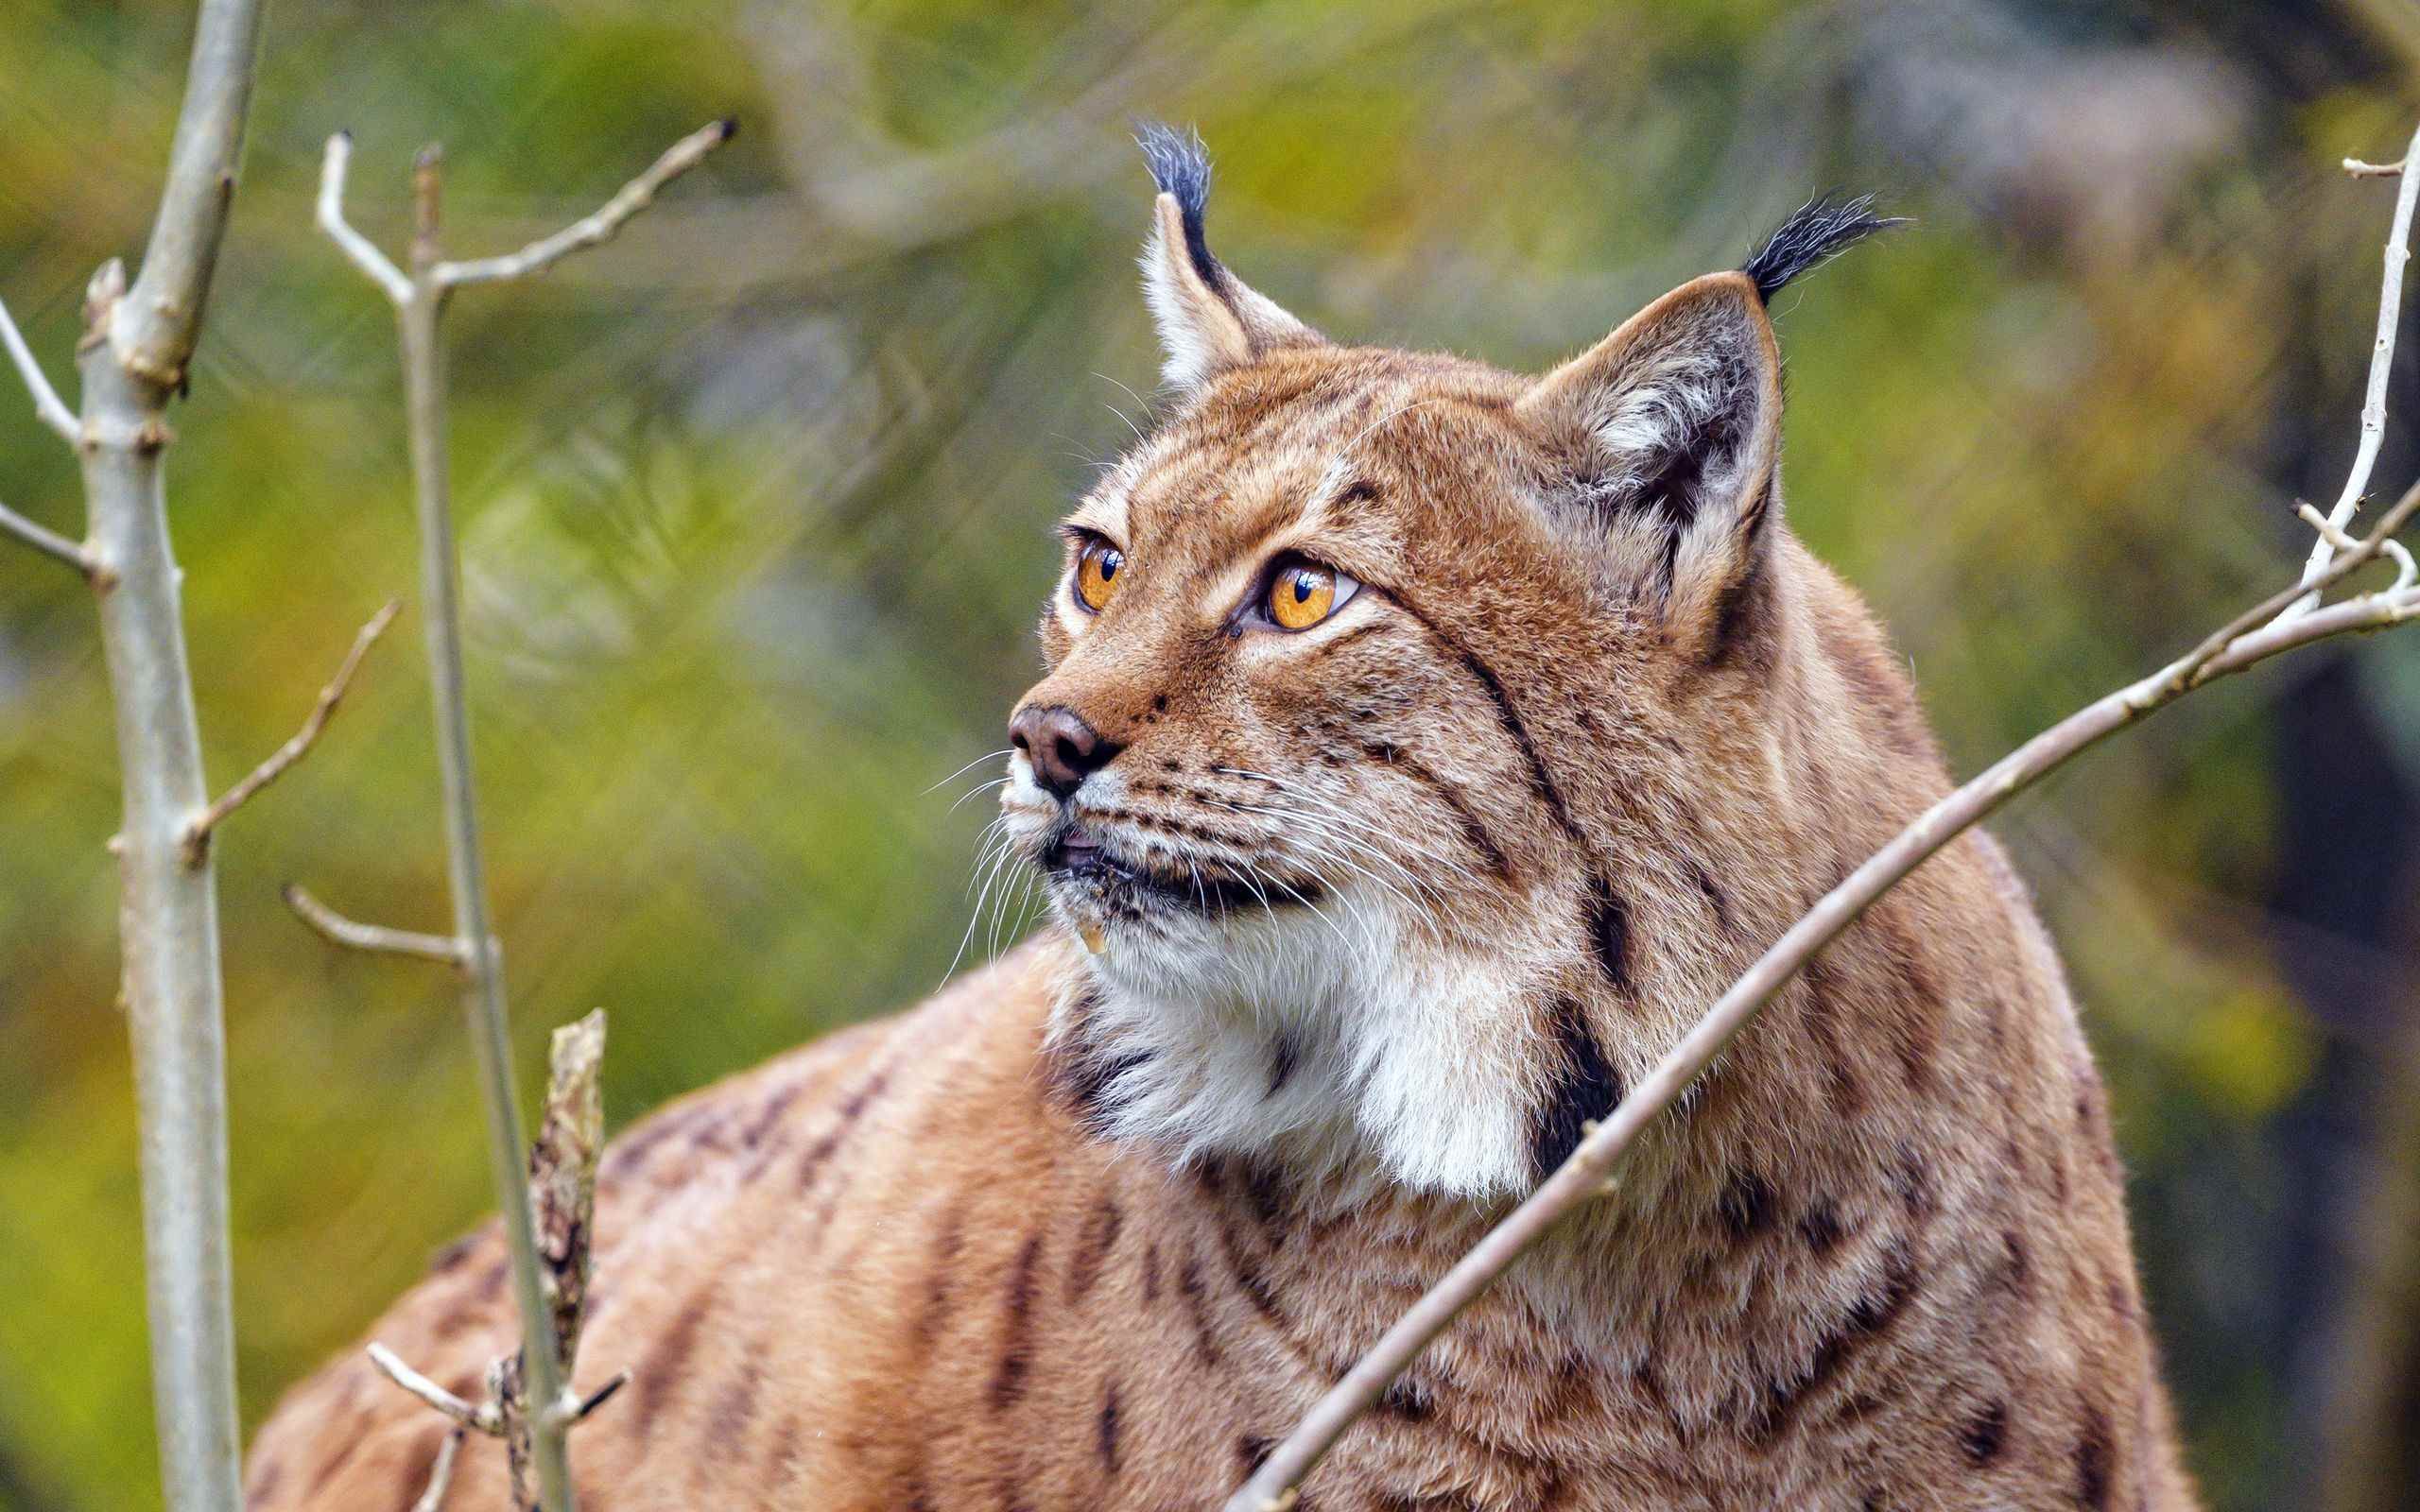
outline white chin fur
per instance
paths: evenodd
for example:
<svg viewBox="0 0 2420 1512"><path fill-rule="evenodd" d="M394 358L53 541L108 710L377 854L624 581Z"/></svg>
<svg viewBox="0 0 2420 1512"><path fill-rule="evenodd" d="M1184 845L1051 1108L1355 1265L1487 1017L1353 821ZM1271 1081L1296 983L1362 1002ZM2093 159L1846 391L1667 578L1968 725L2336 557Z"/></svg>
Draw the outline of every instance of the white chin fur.
<svg viewBox="0 0 2420 1512"><path fill-rule="evenodd" d="M1098 991L1067 993L1052 1020L1053 1047L1080 1050L1098 1065L1119 1066L1096 1110L1102 1132L1184 1162L1215 1156L1267 1158L1306 1177L1377 1176L1414 1189L1480 1198L1518 1194L1530 1186L1526 1110L1536 1093L1537 1029L1513 1005L1523 997L1505 962L1445 950L1425 937L1407 938L1384 893L1343 887L1316 904L1241 910L1222 917L1158 916L1150 928L1112 926L1082 964ZM1060 915L1072 931L1087 921Z"/></svg>

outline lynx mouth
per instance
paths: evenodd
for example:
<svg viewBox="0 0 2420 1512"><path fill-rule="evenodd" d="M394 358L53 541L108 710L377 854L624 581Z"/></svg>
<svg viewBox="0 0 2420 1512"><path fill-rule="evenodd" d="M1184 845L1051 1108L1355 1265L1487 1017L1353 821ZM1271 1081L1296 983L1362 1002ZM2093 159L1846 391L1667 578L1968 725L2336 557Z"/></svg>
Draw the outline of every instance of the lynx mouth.
<svg viewBox="0 0 2420 1512"><path fill-rule="evenodd" d="M1191 863L1177 870L1133 859L1107 836L1069 822L1057 829L1044 846L1037 862L1063 904L1111 917L1133 918L1156 914L1182 913L1219 919L1247 910L1256 912L1314 906L1325 890L1314 880L1256 868L1251 873L1225 862Z"/></svg>

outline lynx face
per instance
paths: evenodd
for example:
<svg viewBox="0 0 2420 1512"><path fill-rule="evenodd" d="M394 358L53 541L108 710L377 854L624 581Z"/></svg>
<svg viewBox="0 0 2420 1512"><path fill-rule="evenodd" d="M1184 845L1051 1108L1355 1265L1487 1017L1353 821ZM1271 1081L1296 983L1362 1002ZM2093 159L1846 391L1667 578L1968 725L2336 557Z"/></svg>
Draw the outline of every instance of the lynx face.
<svg viewBox="0 0 2420 1512"><path fill-rule="evenodd" d="M1789 587L1777 520L1778 359L1762 301L1781 281L1879 224L1855 213L1771 248L1748 272L1713 275L1675 290L1569 365L1532 380L1458 359L1332 345L1236 280L1208 252L1201 226L1207 168L1196 145L1160 134L1146 142L1162 191L1144 264L1174 412L1094 488L1065 523L1066 565L1041 621L1049 674L1018 705L1004 806L1016 846L1046 876L1052 910L1091 947L1088 987L1061 1006L1053 1040L1070 1086L1101 1131L1184 1155L1240 1153L1478 1196L1521 1191L1695 1011L1720 942L1694 953L1719 854L1683 816L1691 791L1734 807L1773 802L1772 783L1735 751L1742 711L1768 698Z"/></svg>

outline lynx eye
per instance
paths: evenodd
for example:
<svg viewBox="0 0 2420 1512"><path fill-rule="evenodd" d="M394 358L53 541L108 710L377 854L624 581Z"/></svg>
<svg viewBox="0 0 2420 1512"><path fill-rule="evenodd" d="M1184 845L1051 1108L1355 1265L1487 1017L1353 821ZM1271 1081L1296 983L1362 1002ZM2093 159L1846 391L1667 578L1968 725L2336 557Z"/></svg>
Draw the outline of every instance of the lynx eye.
<svg viewBox="0 0 2420 1512"><path fill-rule="evenodd" d="M1110 600L1125 566L1123 552L1104 539L1092 536L1086 540L1080 552L1074 577L1074 593L1080 604L1089 612L1099 612Z"/></svg>
<svg viewBox="0 0 2420 1512"><path fill-rule="evenodd" d="M1301 558L1282 558L1270 576L1263 608L1270 621L1280 628L1290 631L1307 630L1325 620L1351 598L1358 584L1335 570Z"/></svg>

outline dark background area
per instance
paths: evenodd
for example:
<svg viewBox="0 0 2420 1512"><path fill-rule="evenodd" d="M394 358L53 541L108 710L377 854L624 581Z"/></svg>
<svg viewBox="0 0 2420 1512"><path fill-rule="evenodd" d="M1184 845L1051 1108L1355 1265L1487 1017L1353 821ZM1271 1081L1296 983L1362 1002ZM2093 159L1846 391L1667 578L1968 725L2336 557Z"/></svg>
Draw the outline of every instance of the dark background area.
<svg viewBox="0 0 2420 1512"><path fill-rule="evenodd" d="M617 1126L666 1097L934 988L970 930L969 859L990 796L953 808L1035 665L1030 622L1058 558L1046 528L1145 407L1158 364L1132 268L1150 192L1124 126L1133 112L1200 124L1219 162L1213 236L1249 279L1323 330L1544 369L1682 279L1739 261L1760 232L1819 188L1874 189L1919 227L1842 261L1783 298L1789 519L1888 618L1961 772L2184 645L2292 572L2308 541L2290 501L2333 500L2353 450L2393 181L2347 180L2339 158L2396 159L2420 112L2420 9L2396 0L1993 0L1323 5L372 3L273 5L247 170L170 477L209 766L223 784L291 732L363 619L411 585L411 528L392 328L385 304L310 224L321 142L352 129L355 223L400 251L412 152L445 143L453 248L500 250L586 211L683 131L732 112L743 133L614 243L527 286L464 292L450 318L475 725L494 888L526 1068L553 1023L609 1008L608 1113ZM2420 641L2323 647L2190 700L2015 806L1996 826L2042 898L2110 1074L2148 1283L2199 1472L2220 1509L2407 1506L2420 1412ZM425 687L407 614L314 755L222 835L241 1366L249 1418L367 1321L489 1202L464 1041L442 974L328 950L278 902L288 879L359 918L435 929L445 916ZM154 1505L131 1097L114 983L115 754L89 595L51 563L0 549L0 1508ZM0 291L61 379L92 268L140 249L164 162L192 16L169 0L9 0L0 10ZM81 529L73 460L37 427L11 377L0 379L0 498L71 535ZM2419 340L2398 366L2381 490L2420 472Z"/></svg>

